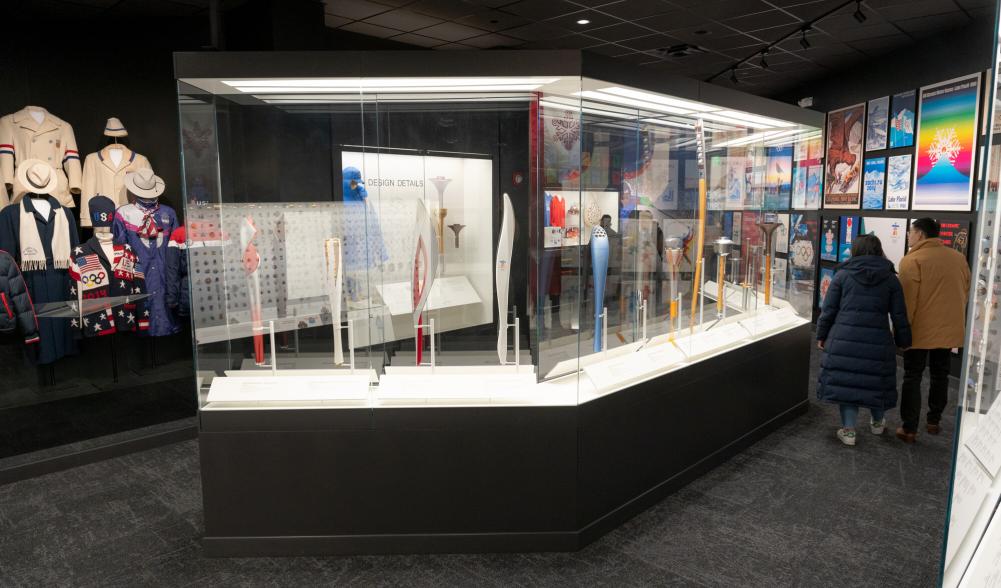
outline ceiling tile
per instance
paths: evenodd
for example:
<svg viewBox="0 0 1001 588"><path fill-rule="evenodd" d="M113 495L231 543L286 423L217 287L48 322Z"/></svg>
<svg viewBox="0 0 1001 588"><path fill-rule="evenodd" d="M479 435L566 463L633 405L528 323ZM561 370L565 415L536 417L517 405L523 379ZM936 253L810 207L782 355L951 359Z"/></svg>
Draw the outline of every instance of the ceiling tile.
<svg viewBox="0 0 1001 588"><path fill-rule="evenodd" d="M963 26L969 23L970 19L962 12L955 12L955 13L927 16L896 21L896 24L907 33L918 36L924 36L933 33Z"/></svg>
<svg viewBox="0 0 1001 588"><path fill-rule="evenodd" d="M417 30L418 34L447 41L453 42L472 37L482 35L485 31L451 22L445 22L437 25Z"/></svg>
<svg viewBox="0 0 1001 588"><path fill-rule="evenodd" d="M642 51L655 50L663 48L666 49L681 42L677 39L664 34L653 34L631 39L619 42L620 44L636 51Z"/></svg>
<svg viewBox="0 0 1001 588"><path fill-rule="evenodd" d="M753 49L761 47L766 44L754 38L744 35L732 35L723 37L716 37L710 36L706 37L700 42L700 46L719 51L730 51L741 48L750 48L747 52Z"/></svg>
<svg viewBox="0 0 1001 588"><path fill-rule="evenodd" d="M538 22L532 24L505 30L503 34L529 41L538 41L544 39L551 39L565 36L570 33L565 29L550 23L542 22Z"/></svg>
<svg viewBox="0 0 1001 588"><path fill-rule="evenodd" d="M326 14L332 14L354 20L361 20L380 13L392 10L392 7L367 0L337 0L326 5L325 10Z"/></svg>
<svg viewBox="0 0 1001 588"><path fill-rule="evenodd" d="M402 31L358 21L343 26L338 30L346 30L352 32L379 38L388 38L394 36L399 35Z"/></svg>
<svg viewBox="0 0 1001 588"><path fill-rule="evenodd" d="M675 8L661 0L622 0L609 4L600 5L595 8L596 11L612 15L621 19L631 21L638 19L667 13L675 11Z"/></svg>
<svg viewBox="0 0 1001 588"><path fill-rule="evenodd" d="M899 33L899 29L889 23L881 22L870 24L866 20L866 24L859 24L853 20L854 25L843 28L832 27L826 20L816 25L816 28L822 30L839 40L844 42L863 39L887 36Z"/></svg>
<svg viewBox="0 0 1001 588"><path fill-rule="evenodd" d="M434 50L457 50L472 51L477 49L468 46L457 43L449 43L435 47Z"/></svg>
<svg viewBox="0 0 1001 588"><path fill-rule="evenodd" d="M413 33L406 33L404 34L391 37L391 40L397 41L413 45L425 47L432 47L443 44L443 41L436 39Z"/></svg>
<svg viewBox="0 0 1001 588"><path fill-rule="evenodd" d="M365 22L408 32L418 29L428 27L442 22L440 19L433 17L417 13L404 9L398 9L387 12L365 19Z"/></svg>
<svg viewBox="0 0 1001 588"><path fill-rule="evenodd" d="M616 57L617 60L634 65L641 65L663 60L660 56L650 54L643 52L634 52Z"/></svg>
<svg viewBox="0 0 1001 588"><path fill-rule="evenodd" d="M723 25L710 22L703 22L701 24L684 28L667 31L663 31L686 42L697 44L702 44L712 37L724 37L731 36L735 34L734 30Z"/></svg>
<svg viewBox="0 0 1001 588"><path fill-rule="evenodd" d="M525 41L502 35L493 33L488 34L463 40L463 44L483 49L498 47L510 47L524 44Z"/></svg>
<svg viewBox="0 0 1001 588"><path fill-rule="evenodd" d="M786 26L799 23L798 19L784 12L777 10L771 10L771 11L756 13L725 20L723 23L741 32L746 32L778 26Z"/></svg>
<svg viewBox="0 0 1001 588"><path fill-rule="evenodd" d="M848 43L850 46L871 56L882 54L910 43L911 39L906 35L902 34L897 34L884 37L879 37L852 41Z"/></svg>
<svg viewBox="0 0 1001 588"><path fill-rule="evenodd" d="M487 10L459 18L454 21L457 23L482 29L488 31L494 32L506 29L523 26L532 23L530 19L516 15L496 10Z"/></svg>
<svg viewBox="0 0 1001 588"><path fill-rule="evenodd" d="M960 12L959 8L953 0L914 0L906 4L890 6L878 9L880 15L889 20L896 20L921 17L925 16L943 14L953 12ZM862 12L867 12L864 7Z"/></svg>
<svg viewBox="0 0 1001 588"><path fill-rule="evenodd" d="M832 5L830 0L816 0L814 1L798 3L791 5L781 7L783 11L791 14L795 17L805 21L810 21L818 16L831 10Z"/></svg>
<svg viewBox="0 0 1001 588"><path fill-rule="evenodd" d="M628 23L621 23L619 24L587 31L587 35L611 42L615 42L633 38L645 36L650 34L650 30Z"/></svg>
<svg viewBox="0 0 1001 588"><path fill-rule="evenodd" d="M701 15L703 18L720 21L747 15L773 10L773 7L762 0L709 0L697 4L688 9L695 13Z"/></svg>
<svg viewBox="0 0 1001 588"><path fill-rule="evenodd" d="M706 22L705 18L688 11L682 10L675 10L661 15L654 16L635 20L635 24L646 27L659 32L688 28Z"/></svg>
<svg viewBox="0 0 1001 588"><path fill-rule="evenodd" d="M530 41L521 47L527 49L581 49L599 44L601 44L601 40L581 35L577 34L560 37L554 37Z"/></svg>
<svg viewBox="0 0 1001 588"><path fill-rule="evenodd" d="M512 13L521 16L535 20L542 20L552 18L581 10L580 6L568 3L561 0L546 0L542 1L534 0L522 0L522 1L503 6L503 11Z"/></svg>
<svg viewBox="0 0 1001 588"><path fill-rule="evenodd" d="M324 14L324 22L325 26L332 28L336 28L349 23L353 20L346 18L330 14Z"/></svg>
<svg viewBox="0 0 1001 588"><path fill-rule="evenodd" d="M406 5L406 8L415 12L447 20L458 18L481 11L482 7L459 0L416 0L418 1Z"/></svg>
<svg viewBox="0 0 1001 588"><path fill-rule="evenodd" d="M969 9L988 7L996 8L996 2L993 0L956 0L959 5L964 8Z"/></svg>

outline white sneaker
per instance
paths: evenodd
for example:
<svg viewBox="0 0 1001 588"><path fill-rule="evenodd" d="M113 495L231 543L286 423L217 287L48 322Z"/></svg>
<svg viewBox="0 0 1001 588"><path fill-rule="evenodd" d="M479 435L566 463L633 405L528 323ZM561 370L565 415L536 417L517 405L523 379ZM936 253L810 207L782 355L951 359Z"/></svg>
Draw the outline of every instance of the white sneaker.
<svg viewBox="0 0 1001 588"><path fill-rule="evenodd" d="M884 432L886 424L885 418L878 421L870 421L870 430L872 434L877 435L882 435Z"/></svg>
<svg viewBox="0 0 1001 588"><path fill-rule="evenodd" d="M842 428L837 431L836 435L839 440L844 444L850 446L856 446L856 431Z"/></svg>

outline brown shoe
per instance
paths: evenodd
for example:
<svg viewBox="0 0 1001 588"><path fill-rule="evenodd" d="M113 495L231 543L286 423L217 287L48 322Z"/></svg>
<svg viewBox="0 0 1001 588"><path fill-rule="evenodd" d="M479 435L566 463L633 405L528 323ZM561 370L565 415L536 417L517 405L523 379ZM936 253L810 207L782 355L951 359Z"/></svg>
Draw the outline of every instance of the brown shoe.
<svg viewBox="0 0 1001 588"><path fill-rule="evenodd" d="M896 434L897 438L906 443L912 444L916 442L916 433L907 431L902 427L897 427Z"/></svg>
<svg viewBox="0 0 1001 588"><path fill-rule="evenodd" d="M936 435L940 434L941 430L941 427L939 423L927 423L927 431L929 434Z"/></svg>

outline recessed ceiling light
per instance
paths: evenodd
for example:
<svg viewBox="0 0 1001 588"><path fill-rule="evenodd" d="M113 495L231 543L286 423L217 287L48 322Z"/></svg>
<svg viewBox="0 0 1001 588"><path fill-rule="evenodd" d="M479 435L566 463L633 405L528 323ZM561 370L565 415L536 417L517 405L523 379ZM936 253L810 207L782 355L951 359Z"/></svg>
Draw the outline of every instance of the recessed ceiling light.
<svg viewBox="0 0 1001 588"><path fill-rule="evenodd" d="M576 21L578 25L585 25L590 24L591 21L588 19L578 19L580 20Z"/></svg>

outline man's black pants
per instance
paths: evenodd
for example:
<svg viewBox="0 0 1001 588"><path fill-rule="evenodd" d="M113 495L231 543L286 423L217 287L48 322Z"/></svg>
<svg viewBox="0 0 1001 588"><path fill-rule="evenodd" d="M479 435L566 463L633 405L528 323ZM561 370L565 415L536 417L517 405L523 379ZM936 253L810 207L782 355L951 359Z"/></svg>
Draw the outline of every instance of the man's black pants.
<svg viewBox="0 0 1001 588"><path fill-rule="evenodd" d="M900 413L904 429L909 432L917 432L922 405L921 398L921 384L925 367L929 367L930 375L927 423L938 423L947 404L948 388L948 378L950 369L951 349L909 349L904 352L904 374L901 392Z"/></svg>

